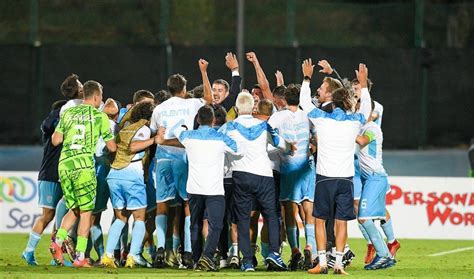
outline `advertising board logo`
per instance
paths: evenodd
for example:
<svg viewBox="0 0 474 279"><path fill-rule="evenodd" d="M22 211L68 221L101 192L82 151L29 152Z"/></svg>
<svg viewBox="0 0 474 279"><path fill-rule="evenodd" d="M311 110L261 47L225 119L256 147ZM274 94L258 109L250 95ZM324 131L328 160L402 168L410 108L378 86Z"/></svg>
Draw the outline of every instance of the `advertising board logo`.
<svg viewBox="0 0 474 279"><path fill-rule="evenodd" d="M0 202L12 203L19 202L24 203L28 202L32 200L36 197L37 193L37 185L36 181L32 180L31 178L25 177L11 176L7 177L3 176L0 176Z"/></svg>

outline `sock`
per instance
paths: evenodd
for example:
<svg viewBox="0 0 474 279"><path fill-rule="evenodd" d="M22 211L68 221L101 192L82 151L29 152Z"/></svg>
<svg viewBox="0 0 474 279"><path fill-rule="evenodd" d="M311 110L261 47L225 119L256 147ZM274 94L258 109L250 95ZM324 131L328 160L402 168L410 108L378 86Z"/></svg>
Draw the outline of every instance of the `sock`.
<svg viewBox="0 0 474 279"><path fill-rule="evenodd" d="M382 257L386 257L389 256L389 252L388 248L379 232L374 223L373 220L367 220L362 224L366 230L375 249L378 256Z"/></svg>
<svg viewBox="0 0 474 279"><path fill-rule="evenodd" d="M68 234L66 230L62 228L60 228L57 232L56 236L56 240L55 241L58 246L61 247L63 242L67 239Z"/></svg>
<svg viewBox="0 0 474 279"><path fill-rule="evenodd" d="M336 251L336 258L334 268L338 267L339 268L343 268L342 262L343 252L340 252Z"/></svg>
<svg viewBox="0 0 474 279"><path fill-rule="evenodd" d="M393 230L392 223L391 219L388 219L390 220L381 223L381 226L387 239L388 243L391 243L395 241L395 238Z"/></svg>
<svg viewBox="0 0 474 279"><path fill-rule="evenodd" d="M321 266L327 266L326 250L320 250L319 252L318 250L319 264Z"/></svg>
<svg viewBox="0 0 474 279"><path fill-rule="evenodd" d="M76 249L77 259L80 260L84 260L85 256L85 252L87 247L88 239L88 238L80 236L78 236L77 239Z"/></svg>
<svg viewBox="0 0 474 279"><path fill-rule="evenodd" d="M125 224L125 222L124 222L119 219L115 219L115 220L109 230L107 242L106 247L106 255L111 258L114 257L114 251L116 247L117 243L119 243L120 236L123 228L124 228Z"/></svg>
<svg viewBox="0 0 474 279"><path fill-rule="evenodd" d="M56 211L55 213L56 219L55 224L56 222L56 228L60 228L61 226L62 220L68 211L68 210L65 203L63 199L61 199L58 203L56 207Z"/></svg>
<svg viewBox="0 0 474 279"><path fill-rule="evenodd" d="M311 246L311 251L313 259L316 257L317 253L317 245L315 235L315 228L314 224L306 224L305 226L306 244Z"/></svg>
<svg viewBox="0 0 474 279"><path fill-rule="evenodd" d="M157 245L156 243L157 248L164 248L165 246L166 239L167 221L167 215L157 215L155 218L156 225Z"/></svg>
<svg viewBox="0 0 474 279"><path fill-rule="evenodd" d="M190 252L192 251L191 238L190 226L191 224L190 220L190 216L186 216L184 222L184 251L186 252Z"/></svg>
<svg viewBox="0 0 474 279"><path fill-rule="evenodd" d="M129 254L133 255L134 256L138 255L140 253L140 249L145 235L145 230L146 230L144 221L135 221L134 224L132 231L131 245Z"/></svg>
<svg viewBox="0 0 474 279"><path fill-rule="evenodd" d="M288 240L292 251L296 248L297 249L299 249L297 239L297 228L296 226L292 226L292 227L287 226L286 228Z"/></svg>
<svg viewBox="0 0 474 279"><path fill-rule="evenodd" d="M358 223L358 226L363 236L367 242L367 244L372 244L370 240L370 238L368 234L367 233L367 232L362 224Z"/></svg>
<svg viewBox="0 0 474 279"><path fill-rule="evenodd" d="M99 258L103 258L102 257L104 253L103 234L102 230L100 225L94 225L91 227L90 234L92 243L97 253Z"/></svg>
<svg viewBox="0 0 474 279"><path fill-rule="evenodd" d="M261 254L264 260L265 259L268 257L269 253L269 243L263 242L261 242Z"/></svg>
<svg viewBox="0 0 474 279"><path fill-rule="evenodd" d="M171 250L173 246L173 240L175 239L168 237L167 237L165 241L165 250Z"/></svg>
<svg viewBox="0 0 474 279"><path fill-rule="evenodd" d="M230 256L238 256L238 243L232 243L232 245L230 249Z"/></svg>
<svg viewBox="0 0 474 279"><path fill-rule="evenodd" d="M31 231L27 245L25 249L26 252L33 252L36 248L41 238L41 234L37 234L36 232L32 231Z"/></svg>
<svg viewBox="0 0 474 279"><path fill-rule="evenodd" d="M173 234L172 239L172 247L173 251L177 251L179 247L180 243L181 240L179 235L177 235Z"/></svg>

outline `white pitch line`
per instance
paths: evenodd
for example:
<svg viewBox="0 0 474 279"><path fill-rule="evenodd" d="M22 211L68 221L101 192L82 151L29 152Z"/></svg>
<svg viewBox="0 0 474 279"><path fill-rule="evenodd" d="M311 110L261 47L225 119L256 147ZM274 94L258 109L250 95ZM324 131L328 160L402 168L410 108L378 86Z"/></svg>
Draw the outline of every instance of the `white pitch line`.
<svg viewBox="0 0 474 279"><path fill-rule="evenodd" d="M433 254L427 255L433 257L440 256L448 254L460 252L469 250L473 250L474 248L474 246L469 247L461 248L460 248L443 252L441 252Z"/></svg>

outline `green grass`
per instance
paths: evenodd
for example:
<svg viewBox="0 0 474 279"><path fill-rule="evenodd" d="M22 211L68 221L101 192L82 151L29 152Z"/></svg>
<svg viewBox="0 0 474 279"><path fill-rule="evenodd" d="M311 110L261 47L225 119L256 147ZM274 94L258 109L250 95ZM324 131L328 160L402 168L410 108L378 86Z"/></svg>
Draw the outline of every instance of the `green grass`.
<svg viewBox="0 0 474 279"><path fill-rule="evenodd" d="M56 278L60 277L64 279L79 278L110 278L185 277L206 277L210 278L231 277L238 277L243 276L247 278L256 277L272 278L277 277L281 278L304 277L315 277L302 271L298 272L286 273L265 272L262 266L258 267L257 272L245 274L237 271L227 270L216 273L207 273L187 271L172 269L126 269L122 268L111 270L101 268L85 269L79 269L63 267L55 267L49 266L50 255L47 249L49 242L49 236L43 237L35 254L40 265L36 267L27 266L20 257L28 238L27 234L0 234L0 278ZM387 278L391 277L402 278L470 278L474 278L474 250L470 250L436 257L428 257L429 254L474 246L474 241L423 240L401 240L401 248L397 256L398 262L396 266L387 270L367 271L363 270L363 258L365 254L365 244L363 240L352 238L349 242L356 255L354 262L347 270L354 278ZM288 247L284 252L284 256L288 257L289 252Z"/></svg>

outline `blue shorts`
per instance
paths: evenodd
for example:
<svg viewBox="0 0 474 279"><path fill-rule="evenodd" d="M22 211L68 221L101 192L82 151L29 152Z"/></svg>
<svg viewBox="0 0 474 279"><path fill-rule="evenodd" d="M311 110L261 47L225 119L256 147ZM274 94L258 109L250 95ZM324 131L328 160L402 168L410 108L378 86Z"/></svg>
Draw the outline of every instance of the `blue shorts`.
<svg viewBox="0 0 474 279"><path fill-rule="evenodd" d="M161 203L173 200L178 197L185 201L189 200L188 199L188 195L186 190L186 186L188 173L188 167L186 162L182 160L176 159L155 159L155 168L152 174L155 185L156 193L156 202Z"/></svg>
<svg viewBox="0 0 474 279"><path fill-rule="evenodd" d="M61 188L60 183L56 182L44 181L40 180L39 182L38 180L39 196L39 206L43 208L55 209L58 203L62 197L63 193Z"/></svg>
<svg viewBox="0 0 474 279"><path fill-rule="evenodd" d="M97 181L97 185L96 198L95 207L92 213L99 213L107 209L107 203L110 197L109 188L107 182L107 176L110 170L110 162L106 155L101 157L96 157L95 159L96 161L95 166Z"/></svg>
<svg viewBox="0 0 474 279"><path fill-rule="evenodd" d="M377 175L373 175L366 178L362 178L363 184L362 194L359 202L358 213L358 219L385 219L386 197L387 189L391 189L388 183L387 176Z"/></svg>
<svg viewBox="0 0 474 279"><path fill-rule="evenodd" d="M120 209L135 210L145 208L147 207L147 201L146 186L144 182L143 172L132 170L126 168L119 170L111 169L109 174L107 180L109 186L112 205L114 209Z"/></svg>
<svg viewBox="0 0 474 279"><path fill-rule="evenodd" d="M352 177L343 178L341 177L328 177L318 174L317 176L313 210L313 216L317 218L326 220L333 219L349 221L355 219L353 189Z"/></svg>
<svg viewBox="0 0 474 279"><path fill-rule="evenodd" d="M314 197L316 176L314 161L309 159L307 163L301 169L288 173L281 173L279 201L289 201L297 203L300 203L305 200L312 202L314 201Z"/></svg>
<svg viewBox="0 0 474 279"><path fill-rule="evenodd" d="M362 184L360 170L359 159L356 157L354 161L355 174L353 178L354 190L354 200L359 200L361 196L362 190Z"/></svg>

